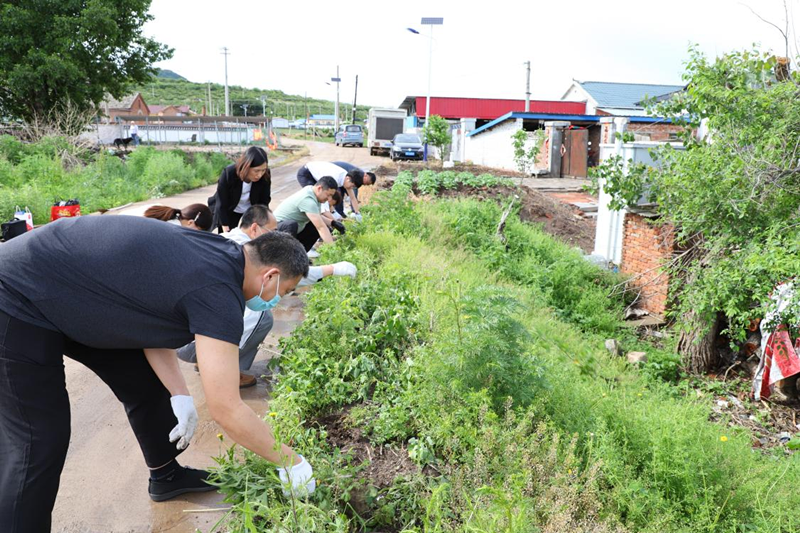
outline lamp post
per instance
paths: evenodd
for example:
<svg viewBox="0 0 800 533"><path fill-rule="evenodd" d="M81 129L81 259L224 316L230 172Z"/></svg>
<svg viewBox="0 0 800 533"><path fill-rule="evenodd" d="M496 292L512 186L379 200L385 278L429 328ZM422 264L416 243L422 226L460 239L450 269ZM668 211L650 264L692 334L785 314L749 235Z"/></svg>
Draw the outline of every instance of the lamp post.
<svg viewBox="0 0 800 533"><path fill-rule="evenodd" d="M337 72L336 77L332 77L331 81L336 83L336 92L335 109L335 113L334 136L339 129L339 84L341 80L339 76L339 67L337 64Z"/></svg>
<svg viewBox="0 0 800 533"><path fill-rule="evenodd" d="M423 17L421 20L421 25L427 25L430 27L429 34L429 64L428 89L426 103L425 121L427 126L430 116L431 81L432 79L432 60L433 26L438 25L443 25L443 17ZM427 162L428 148L428 144L426 141L424 148L423 160ZM413 28L406 28L411 32L418 35L421 33Z"/></svg>

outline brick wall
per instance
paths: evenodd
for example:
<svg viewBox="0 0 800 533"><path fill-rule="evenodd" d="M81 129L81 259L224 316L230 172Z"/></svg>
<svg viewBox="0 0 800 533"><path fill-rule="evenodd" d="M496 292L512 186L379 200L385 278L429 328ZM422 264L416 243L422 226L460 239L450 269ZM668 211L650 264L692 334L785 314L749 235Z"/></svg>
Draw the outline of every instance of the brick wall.
<svg viewBox="0 0 800 533"><path fill-rule="evenodd" d="M627 126L627 131L636 135L636 140L648 141L666 141L675 140L675 137L670 138L670 134L678 133L682 128L679 126L671 124L657 123L648 124L646 123L629 123Z"/></svg>
<svg viewBox="0 0 800 533"><path fill-rule="evenodd" d="M671 258L674 248L674 232L672 226L652 224L651 219L635 213L626 213L623 234L622 257L620 268L621 272L633 276L631 283L642 292L637 306L653 314L663 315L666 309L669 280L669 276L660 268Z"/></svg>

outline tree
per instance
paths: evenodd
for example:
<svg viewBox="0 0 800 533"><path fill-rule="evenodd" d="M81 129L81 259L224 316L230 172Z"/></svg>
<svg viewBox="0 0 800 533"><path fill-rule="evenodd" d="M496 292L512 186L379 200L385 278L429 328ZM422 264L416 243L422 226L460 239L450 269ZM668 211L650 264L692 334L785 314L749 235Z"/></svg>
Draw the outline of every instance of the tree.
<svg viewBox="0 0 800 533"><path fill-rule="evenodd" d="M3 2L0 7L0 116L31 122L45 120L52 112L66 106L82 111L97 108L107 93L116 98L124 96L133 85L146 82L157 72L152 63L171 57L172 49L142 35L142 25L153 18L147 12L152 0L51 0L38 2Z"/></svg>
<svg viewBox="0 0 800 533"><path fill-rule="evenodd" d="M727 326L727 333L733 341L743 341L750 321L764 316L770 291L781 282L800 273L800 165L800 78L796 72L787 72L785 60L754 50L732 53L711 62L693 47L684 77L688 88L652 110L657 115L670 117L683 126L684 151L665 146L654 153L661 167L616 179L612 171L610 190L616 190L618 198L637 198L645 189L658 206L662 219L676 226L678 242L684 242L688 259L670 266L674 279L672 296L677 298L674 311L684 331L679 346L690 370L707 372L717 361L714 334L719 326ZM695 134L702 121L710 135L700 140Z"/></svg>
<svg viewBox="0 0 800 533"><path fill-rule="evenodd" d="M512 136L512 145L514 152L514 161L519 171L529 177L533 171L541 149L544 143L545 138L543 130L536 130L533 134L521 129L515 132Z"/></svg>
<svg viewBox="0 0 800 533"><path fill-rule="evenodd" d="M450 144L451 138L449 123L442 117L437 115L433 115L427 120L423 130L423 134L424 142L434 146L438 149L442 163L445 158L444 148Z"/></svg>

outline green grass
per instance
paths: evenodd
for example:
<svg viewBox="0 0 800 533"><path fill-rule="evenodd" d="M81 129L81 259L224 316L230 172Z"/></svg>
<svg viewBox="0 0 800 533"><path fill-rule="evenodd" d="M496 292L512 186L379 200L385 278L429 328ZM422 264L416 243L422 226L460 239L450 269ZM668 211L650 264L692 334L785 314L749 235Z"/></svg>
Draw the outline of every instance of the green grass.
<svg viewBox="0 0 800 533"><path fill-rule="evenodd" d="M625 301L612 293L619 279L592 266L567 246L511 216L507 228L508 248L493 237L502 206L473 200L408 202L402 185L365 209L364 223L353 227L335 246L323 248L323 262L346 259L359 265L359 280L330 279L314 287L307 299L306 319L282 345L281 374L273 389L271 420L279 438L304 454L315 468L319 489L307 502L288 501L281 497L272 467L253 454L230 451L219 458L218 482L235 507L226 526L231 531L477 531L786 532L800 528L799 468L794 457L768 456L752 451L748 432L709 422L710 406L695 397L683 397L652 372L643 372L603 350L603 339L610 334L622 335L620 313ZM351 420L375 446L387 446L429 469L426 475L399 477L389 488L372 488L350 456L328 444L325 429L312 420L348 406ZM362 496L367 509L356 515L351 502ZM651 347L648 352L670 360Z"/></svg>
<svg viewBox="0 0 800 533"><path fill-rule="evenodd" d="M95 155L77 151L61 139L53 138L34 144L24 144L10 136L0 136L0 219L7 220L12 217L16 206L30 207L36 224L47 223L50 218L50 208L55 201L77 198L84 214L150 198L160 198L212 183L217 179L222 169L231 162L221 154L188 154L180 150L159 151L151 147L141 147L131 152L126 162L103 151Z"/></svg>

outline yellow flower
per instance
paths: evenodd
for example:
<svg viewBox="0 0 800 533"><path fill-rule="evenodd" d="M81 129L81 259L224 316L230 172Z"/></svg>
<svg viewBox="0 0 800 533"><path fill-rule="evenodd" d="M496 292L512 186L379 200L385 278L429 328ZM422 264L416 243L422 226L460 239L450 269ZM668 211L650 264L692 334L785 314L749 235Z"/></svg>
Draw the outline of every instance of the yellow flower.
<svg viewBox="0 0 800 533"><path fill-rule="evenodd" d="M720 437L720 441L725 442L728 440L728 437L723 435L723 436Z"/></svg>
<svg viewBox="0 0 800 533"><path fill-rule="evenodd" d="M217 438L221 441L225 440L224 439L224 437L222 433L218 433L217 436Z"/></svg>
<svg viewBox="0 0 800 533"><path fill-rule="evenodd" d="M642 393L638 393L637 395L638 397L642 397Z"/></svg>
<svg viewBox="0 0 800 533"><path fill-rule="evenodd" d="M571 475L572 474L572 470L570 469L569 468L567 472L569 474L567 475Z"/></svg>
<svg viewBox="0 0 800 533"><path fill-rule="evenodd" d="M276 417L277 415L277 413L275 412L270 412L269 411L268 416L272 417Z"/></svg>

